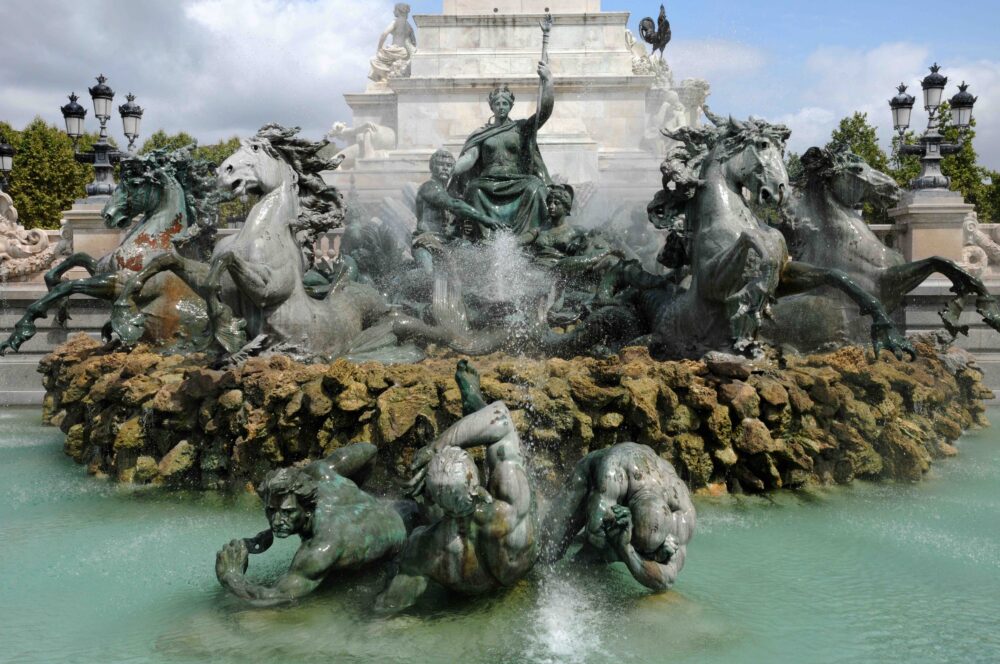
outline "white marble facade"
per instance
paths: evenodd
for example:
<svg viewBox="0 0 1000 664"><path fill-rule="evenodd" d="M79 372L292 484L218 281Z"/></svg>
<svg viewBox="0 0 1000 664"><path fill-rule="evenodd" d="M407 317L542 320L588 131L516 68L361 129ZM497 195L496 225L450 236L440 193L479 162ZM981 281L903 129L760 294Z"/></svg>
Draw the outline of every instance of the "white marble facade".
<svg viewBox="0 0 1000 664"><path fill-rule="evenodd" d="M389 78L382 87L344 96L353 112L352 125L369 122L396 130L396 148L371 159L359 158L352 169L329 174L330 181L346 190L351 178L361 199L374 200L393 195L407 182L422 182L428 178L427 158L441 146L457 154L467 136L490 118L487 96L499 83L507 83L517 96L512 117L526 117L534 112L538 89L536 69L543 42L539 22L547 8L555 17L548 54L556 85L555 113L539 134L540 149L551 173L571 183L594 182L604 194L617 199L625 198L645 205L659 187L659 156L640 147L664 95L662 81L652 74L634 74L633 53L626 38L627 12L601 12L600 0L445 0L441 15L414 15L418 45L408 78ZM697 118L697 106L690 115Z"/></svg>

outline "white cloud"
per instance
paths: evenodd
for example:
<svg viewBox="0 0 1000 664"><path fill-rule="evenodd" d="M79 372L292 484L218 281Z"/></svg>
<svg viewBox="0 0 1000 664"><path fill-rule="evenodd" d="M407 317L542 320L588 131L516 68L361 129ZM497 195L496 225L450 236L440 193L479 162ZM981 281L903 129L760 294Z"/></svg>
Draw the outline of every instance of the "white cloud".
<svg viewBox="0 0 1000 664"><path fill-rule="evenodd" d="M827 109L818 107L805 107L794 113L782 115L772 119L789 127L793 131L787 148L800 154L810 147L824 144L829 140L831 128L836 124L839 119L833 112Z"/></svg>
<svg viewBox="0 0 1000 664"><path fill-rule="evenodd" d="M901 81L911 87L909 92L919 98L912 117L912 128L919 132L925 127L926 117L920 105L920 80L926 75L931 53L927 47L908 43L887 43L868 50L834 47L818 48L807 58L803 74L808 82L801 88L797 99L789 99L790 104L799 104L798 110L777 115L773 118L786 124L794 131L789 146L798 153L811 146L825 143L840 119L856 111L867 113L870 123L878 128L883 148L888 149L893 131L888 101L895 93L895 88ZM945 95L949 97L957 91L957 83L964 79L970 83L972 92L980 96L975 112L978 127L975 146L980 156L980 162L993 169L1000 169L1000 61L979 60L966 62L960 60L943 64L942 72L950 78Z"/></svg>
<svg viewBox="0 0 1000 664"><path fill-rule="evenodd" d="M719 79L743 76L761 71L767 63L767 57L761 49L739 42L719 39L697 40L687 40L679 39L671 42L668 48L667 58L678 79L690 77L702 78L712 81Z"/></svg>
<svg viewBox="0 0 1000 664"><path fill-rule="evenodd" d="M63 124L58 109L72 89L87 101L86 88L102 70L117 93L116 101L124 102L124 92L133 91L146 111L142 125L145 136L160 127L170 132L187 131L207 143L236 133L247 135L269 120L303 127L304 132L318 138L334 120L351 118L342 93L365 89L369 58L374 54L379 34L392 19L392 1L321 0L316 2L288 2L284 0L190 0L180 5L153 1L66 3L51 0L19 2L17 8L4 12L5 62L17 64L0 68L0 117L20 127L38 113L51 122ZM97 127L91 113L86 122L92 131ZM120 136L120 128L115 124L112 134Z"/></svg>

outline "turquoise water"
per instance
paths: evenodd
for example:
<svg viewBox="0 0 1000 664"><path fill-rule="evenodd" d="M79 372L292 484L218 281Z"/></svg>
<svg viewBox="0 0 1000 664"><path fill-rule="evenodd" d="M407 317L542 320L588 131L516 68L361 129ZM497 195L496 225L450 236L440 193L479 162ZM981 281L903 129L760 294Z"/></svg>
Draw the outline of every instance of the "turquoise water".
<svg viewBox="0 0 1000 664"><path fill-rule="evenodd" d="M502 597L456 601L433 593L420 611L389 619L374 617L368 608L384 580L377 574L347 578L294 607L277 610L251 610L223 594L213 575L214 552L232 537L252 535L266 525L254 499L119 488L93 479L61 453L61 433L38 425L38 411L0 409L0 661L35 662L436 662L441 661L486 662L997 662L1000 656L1000 432L994 429L965 436L958 459L938 462L928 481L913 485L858 485L762 498L699 501L699 527L675 592L650 596L619 567L578 568L567 562L542 571ZM266 555L251 557L251 575L273 579L293 553L295 542L281 540Z"/></svg>

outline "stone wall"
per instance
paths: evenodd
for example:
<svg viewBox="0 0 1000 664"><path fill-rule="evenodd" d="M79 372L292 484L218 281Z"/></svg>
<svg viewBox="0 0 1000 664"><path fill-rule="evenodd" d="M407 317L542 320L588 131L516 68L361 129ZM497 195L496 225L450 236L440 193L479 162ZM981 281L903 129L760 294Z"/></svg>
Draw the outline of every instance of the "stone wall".
<svg viewBox="0 0 1000 664"><path fill-rule="evenodd" d="M575 461L590 450L629 440L648 444L673 463L695 491L758 491L816 483L844 483L856 478L919 480L934 458L956 454L952 444L970 425L986 425L981 399L991 397L969 355L955 348L942 353L918 342L918 358L910 363L892 359L870 364L863 349L849 347L832 354L784 359L766 371L750 373L744 364L653 361L644 348L630 348L613 359L537 360L496 356L475 359L487 399L506 401L530 450L531 463L540 478L558 481ZM370 441L381 449L381 466L393 474L403 473L413 452L461 416L460 396L453 379L455 357L434 358L414 365L353 364L342 359L331 364L303 365L282 356L250 359L239 367L222 370L204 368L204 356L160 356L140 347L130 353L114 352L80 335L45 358L40 366L46 389L45 418L67 433L65 451L94 474L112 476L119 481L219 488L257 481L268 469L318 458L349 442Z"/></svg>

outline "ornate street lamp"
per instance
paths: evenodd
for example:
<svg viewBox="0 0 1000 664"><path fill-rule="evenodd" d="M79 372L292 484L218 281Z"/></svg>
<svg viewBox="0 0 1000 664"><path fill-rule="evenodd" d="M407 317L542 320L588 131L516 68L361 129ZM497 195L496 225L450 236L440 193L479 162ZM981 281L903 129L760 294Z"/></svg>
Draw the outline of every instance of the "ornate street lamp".
<svg viewBox="0 0 1000 664"><path fill-rule="evenodd" d="M11 171L13 166L13 159L15 151L11 145L7 143L3 137L0 137L0 192L7 186L7 177Z"/></svg>
<svg viewBox="0 0 1000 664"><path fill-rule="evenodd" d="M963 81L959 86L959 92L952 97L949 103L951 108L953 122L959 129L966 129L971 125L973 107L978 98L968 92L968 85Z"/></svg>
<svg viewBox="0 0 1000 664"><path fill-rule="evenodd" d="M72 139L75 151L77 142L83 134L83 125L87 110L77 102L78 98L74 92L69 95L69 103L61 107L60 109L65 121L67 135Z"/></svg>
<svg viewBox="0 0 1000 664"><path fill-rule="evenodd" d="M939 73L940 67L936 63L930 67L931 73L926 76L921 82L924 100L924 109L929 112L933 112L937 110L940 105L942 97L948 78Z"/></svg>
<svg viewBox="0 0 1000 664"><path fill-rule="evenodd" d="M915 99L912 95L906 93L907 86L901 83L897 88L898 94L889 101L893 117L894 129L902 135L906 131L909 126Z"/></svg>
<svg viewBox="0 0 1000 664"><path fill-rule="evenodd" d="M928 114L927 128L917 144L910 145L903 143L903 137L910 123L910 117L915 100L913 96L906 93L906 86L901 84L898 88L898 94L889 101L895 130L900 134L899 155L921 155L921 174L910 182L910 189L948 189L951 180L941 172L940 163L943 157L961 151L965 138L965 133L960 134L962 143L957 144L945 143L943 135L939 132L940 122L939 111L944 90L948 79L939 72L940 68L936 63L930 69L930 73L920 82L923 94L924 107ZM950 99L953 124L960 129L966 129L971 123L973 106L977 98L967 91L968 85L963 82L958 93Z"/></svg>
<svg viewBox="0 0 1000 664"><path fill-rule="evenodd" d="M135 97L133 94L129 93L126 98L128 103L119 106L119 112L122 118L124 133L129 142L127 149L131 153L133 145L139 134L139 129L143 112L143 109L134 103Z"/></svg>
<svg viewBox="0 0 1000 664"><path fill-rule="evenodd" d="M89 197L110 195L116 186L113 176L113 166L121 160L123 154L114 148L108 141L107 123L111 116L114 92L107 84L107 79L102 74L97 77L97 85L88 89L92 99L95 115L100 123L100 131L98 139L94 144L91 151L82 153L76 151L77 140L84 134L83 125L87 110L77 103L76 93L70 95L70 103L60 108L66 124L66 133L73 140L75 157L80 163L90 163L94 165L95 179L85 187ZM139 134L139 128L143 110L134 101L135 97L129 93L126 103L119 108L130 152Z"/></svg>

